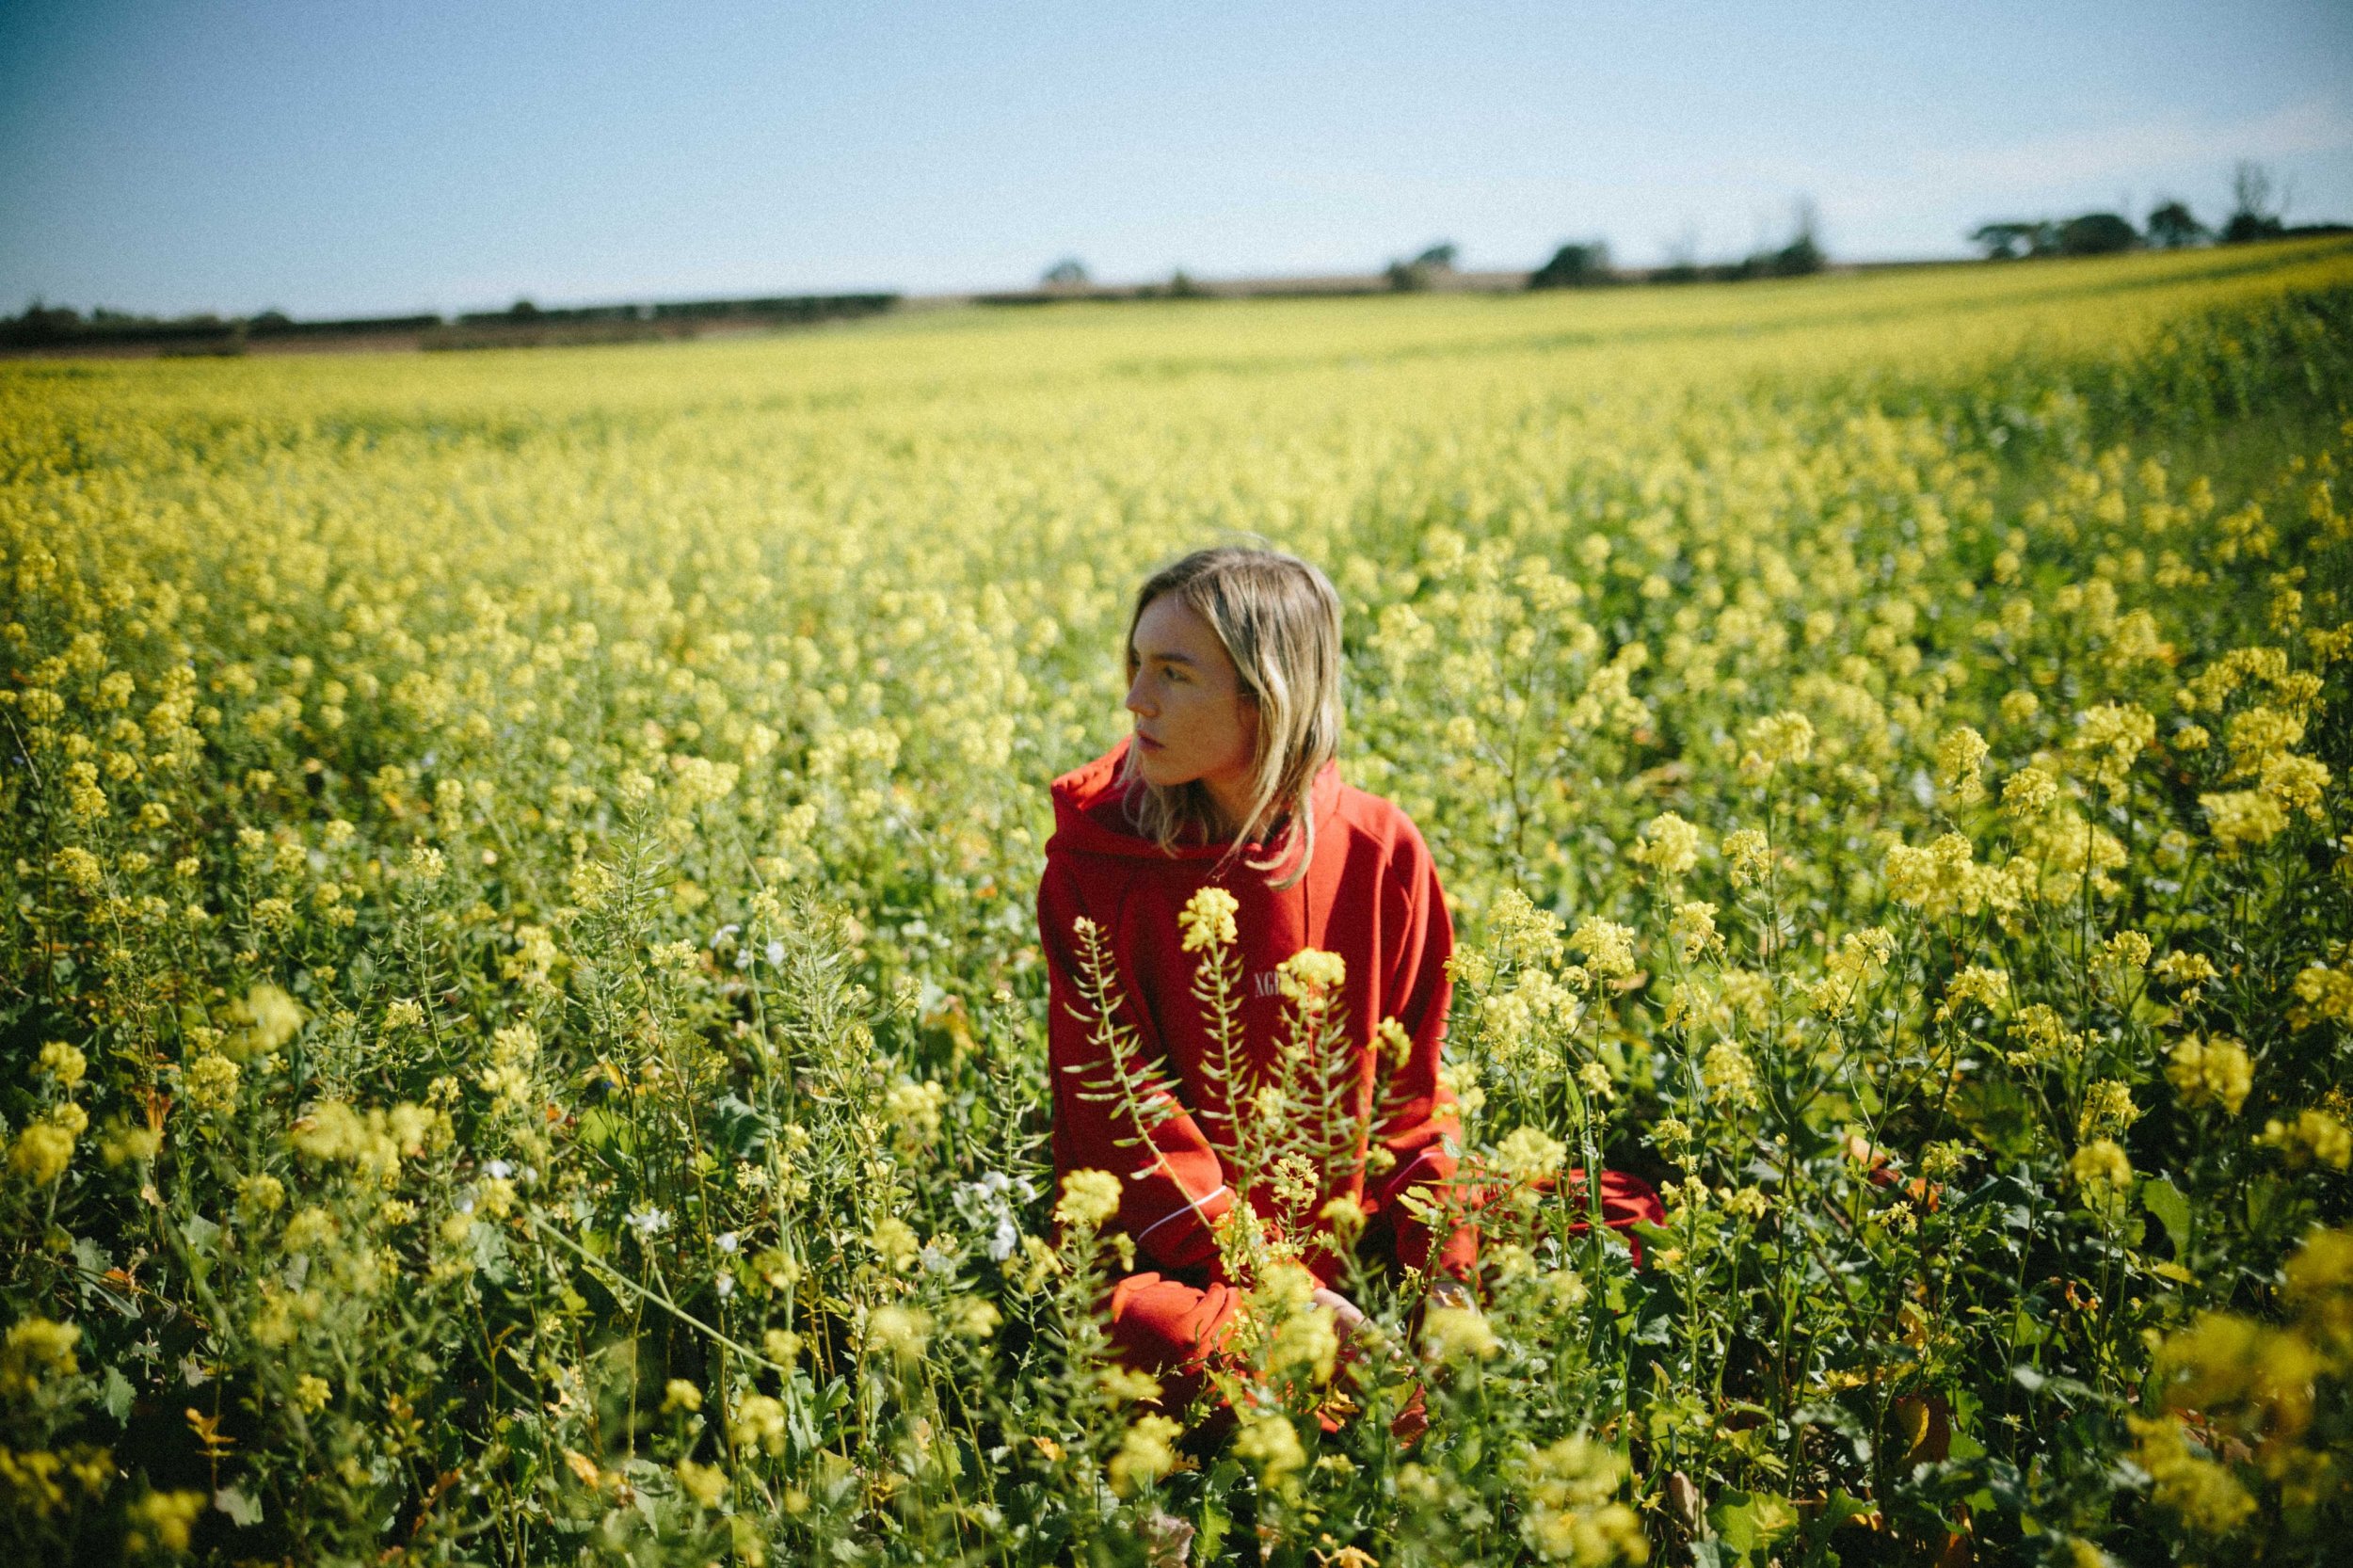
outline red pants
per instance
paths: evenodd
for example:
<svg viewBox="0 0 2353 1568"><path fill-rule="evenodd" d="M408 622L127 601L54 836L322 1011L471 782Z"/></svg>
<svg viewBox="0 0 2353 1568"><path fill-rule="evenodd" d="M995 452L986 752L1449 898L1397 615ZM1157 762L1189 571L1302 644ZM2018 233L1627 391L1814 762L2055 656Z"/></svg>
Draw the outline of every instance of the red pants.
<svg viewBox="0 0 2353 1568"><path fill-rule="evenodd" d="M1199 1391L1201 1368L1221 1349L1231 1331L1242 1292L1238 1288L1202 1273L1187 1275L1144 1272L1123 1277L1110 1291L1111 1336L1128 1367L1158 1376L1163 1384L1162 1408L1179 1410ZM1642 1179L1616 1171L1604 1171L1600 1187L1605 1227L1623 1232L1639 1222L1663 1223L1663 1209L1654 1189ZM1439 1249L1438 1267L1462 1278L1476 1269L1478 1232L1466 1225ZM1359 1245L1371 1261L1394 1265L1401 1251L1427 1253L1427 1244L1400 1246L1396 1233L1377 1220ZM1566 1179L1581 1201L1582 1171L1572 1170ZM1580 1217L1571 1233L1583 1235L1587 1224Z"/></svg>

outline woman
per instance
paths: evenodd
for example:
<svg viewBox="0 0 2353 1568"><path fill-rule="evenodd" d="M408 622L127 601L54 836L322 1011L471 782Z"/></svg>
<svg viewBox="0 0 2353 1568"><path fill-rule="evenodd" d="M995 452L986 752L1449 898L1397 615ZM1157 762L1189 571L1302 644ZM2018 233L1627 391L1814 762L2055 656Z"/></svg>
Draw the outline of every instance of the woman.
<svg viewBox="0 0 2353 1568"><path fill-rule="evenodd" d="M1340 602L1316 568L1271 550L1225 548L1199 552L1153 575L1137 593L1127 646L1132 734L1106 755L1053 783L1056 818L1038 903L1049 974L1057 1172L1109 1170L1122 1176L1121 1207L1109 1227L1133 1239L1137 1266L1110 1294L1113 1338L1131 1367L1178 1377L1170 1399L1223 1340L1239 1300L1210 1227L1237 1202L1220 1149L1233 1147L1221 1086L1203 1064L1211 1041L1178 918L1198 889L1216 885L1234 895L1245 1036L1260 1066L1282 1032L1277 966L1307 948L1337 953L1345 966L1339 1008L1371 1121L1362 1160L1290 1224L1305 1227L1331 1196L1354 1197L1369 1221L1358 1244L1409 1269L1430 1262L1431 1236L1399 1206L1401 1194L1451 1177L1458 1124L1437 1072L1449 997L1450 923L1427 846L1395 806L1341 782L1334 760L1341 726ZM1164 1064L1181 1111L1144 1128L1119 1104L1085 1091L1099 1076L1101 1049L1081 984L1076 931L1091 920L1117 970L1119 1021L1134 1031L1139 1059ZM1362 1315L1332 1284L1340 1274L1336 1241L1320 1232L1305 1258L1343 1335ZM1444 1274L1468 1274L1476 1239L1467 1229L1448 1240L1435 1262ZM1272 1193L1251 1192L1252 1208L1285 1223Z"/></svg>

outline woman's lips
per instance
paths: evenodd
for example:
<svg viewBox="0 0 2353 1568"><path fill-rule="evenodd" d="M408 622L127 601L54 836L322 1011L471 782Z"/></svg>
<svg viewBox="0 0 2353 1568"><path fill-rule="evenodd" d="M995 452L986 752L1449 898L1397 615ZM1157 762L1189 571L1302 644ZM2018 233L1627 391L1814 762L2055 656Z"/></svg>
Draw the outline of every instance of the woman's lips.
<svg viewBox="0 0 2353 1568"><path fill-rule="evenodd" d="M1134 733L1140 745L1148 752L1155 752L1164 748L1162 744L1139 730Z"/></svg>

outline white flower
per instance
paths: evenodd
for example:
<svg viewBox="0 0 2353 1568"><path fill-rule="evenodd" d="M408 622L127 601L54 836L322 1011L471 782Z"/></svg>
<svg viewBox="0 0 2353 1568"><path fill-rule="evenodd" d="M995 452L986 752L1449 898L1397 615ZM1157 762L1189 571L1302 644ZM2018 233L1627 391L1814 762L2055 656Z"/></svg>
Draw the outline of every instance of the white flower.
<svg viewBox="0 0 2353 1568"><path fill-rule="evenodd" d="M772 940L766 945L765 955L768 963L773 967L782 967L785 952L784 944L779 940Z"/></svg>
<svg viewBox="0 0 2353 1568"><path fill-rule="evenodd" d="M495 1179L504 1179L511 1176L512 1168L507 1161L500 1159L493 1159L485 1164L484 1169L487 1175Z"/></svg>
<svg viewBox="0 0 2353 1568"><path fill-rule="evenodd" d="M644 1236L652 1236L669 1228L671 1217L667 1210L649 1207L630 1212L625 1218L625 1223Z"/></svg>
<svg viewBox="0 0 2353 1568"><path fill-rule="evenodd" d="M730 1231L720 1234L715 1240L716 1244L723 1253L733 1254L739 1250L740 1239L738 1232Z"/></svg>
<svg viewBox="0 0 2353 1568"><path fill-rule="evenodd" d="M723 1300L731 1296L735 1288L735 1281L732 1275L722 1273L714 1279L714 1288L718 1296Z"/></svg>

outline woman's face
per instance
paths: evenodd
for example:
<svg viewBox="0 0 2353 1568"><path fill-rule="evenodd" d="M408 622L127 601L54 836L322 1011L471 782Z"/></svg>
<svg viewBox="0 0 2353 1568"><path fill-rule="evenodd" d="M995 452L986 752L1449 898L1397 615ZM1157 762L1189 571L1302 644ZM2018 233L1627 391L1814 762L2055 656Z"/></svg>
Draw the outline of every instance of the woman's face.
<svg viewBox="0 0 2353 1568"><path fill-rule="evenodd" d="M1229 822L1238 821L1249 801L1249 783L1258 722L1257 708L1245 693L1234 664L1210 624L1175 596L1165 594L1150 601L1135 624L1128 654L1130 681L1125 705L1134 716L1134 743L1139 771L1147 782L1164 789L1200 781Z"/></svg>

